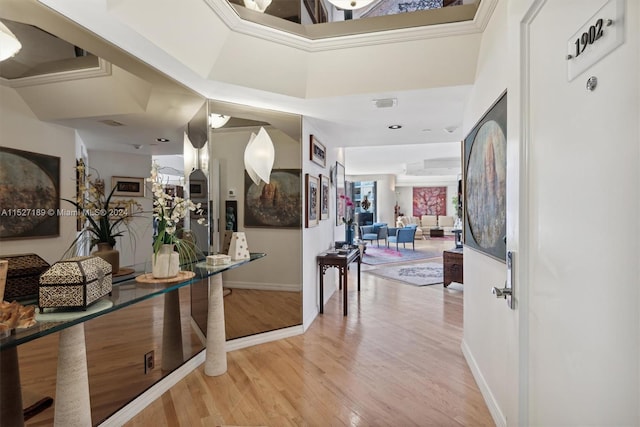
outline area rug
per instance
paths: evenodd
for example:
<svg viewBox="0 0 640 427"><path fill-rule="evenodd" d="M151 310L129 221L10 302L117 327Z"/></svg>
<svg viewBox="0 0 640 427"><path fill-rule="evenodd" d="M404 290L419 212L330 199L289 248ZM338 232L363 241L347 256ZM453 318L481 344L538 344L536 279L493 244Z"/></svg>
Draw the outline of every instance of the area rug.
<svg viewBox="0 0 640 427"><path fill-rule="evenodd" d="M389 279L398 281L416 286L423 286L443 283L443 268L442 264L436 263L422 263L418 264L384 267L379 269L367 270L365 272Z"/></svg>
<svg viewBox="0 0 640 427"><path fill-rule="evenodd" d="M377 265L390 263L405 262L438 257L442 257L442 252L435 251L419 250L406 249L400 248L398 252L395 248L378 247L368 245L362 261L362 263L370 265Z"/></svg>

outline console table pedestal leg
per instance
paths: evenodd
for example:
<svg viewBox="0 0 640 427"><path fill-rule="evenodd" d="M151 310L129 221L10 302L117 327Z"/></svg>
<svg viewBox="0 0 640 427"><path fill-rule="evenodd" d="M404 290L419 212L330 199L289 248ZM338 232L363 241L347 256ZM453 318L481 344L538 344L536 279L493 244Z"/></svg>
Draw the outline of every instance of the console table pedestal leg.
<svg viewBox="0 0 640 427"><path fill-rule="evenodd" d="M84 324L79 324L60 331L56 387L54 423L54 427L83 427L92 426L85 340Z"/></svg>
<svg viewBox="0 0 640 427"><path fill-rule="evenodd" d="M209 376L218 376L224 374L227 370L226 341L224 311L222 274L217 274L209 278L209 303L207 323L206 355L205 364L205 374Z"/></svg>
<svg viewBox="0 0 640 427"><path fill-rule="evenodd" d="M165 294L164 299L163 341L162 342L162 361L161 366L163 370L168 371L172 370L181 365L184 361L182 334L180 310L179 291L176 290Z"/></svg>
<svg viewBox="0 0 640 427"><path fill-rule="evenodd" d="M22 400L17 347L13 347L0 351L0 426L7 426L24 427L23 414L23 405Z"/></svg>

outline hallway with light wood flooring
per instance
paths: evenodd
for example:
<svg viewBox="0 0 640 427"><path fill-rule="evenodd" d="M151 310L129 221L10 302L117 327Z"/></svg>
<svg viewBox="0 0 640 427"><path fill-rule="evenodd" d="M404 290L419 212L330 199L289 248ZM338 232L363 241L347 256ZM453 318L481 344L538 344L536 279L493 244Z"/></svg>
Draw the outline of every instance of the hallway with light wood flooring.
<svg viewBox="0 0 640 427"><path fill-rule="evenodd" d="M490 426L494 424L460 349L462 336L463 300L462 287L448 290L441 285L417 287L381 278L364 272L368 266L363 265L362 288L359 296L355 286L355 268L350 268L349 317L342 316L342 295L337 291L326 304L324 314L318 316L305 334L228 353L228 373L218 377L205 377L202 365L130 421L126 426L208 426L229 425L278 427L283 426ZM433 249L449 248L453 242L421 241L418 246Z"/></svg>

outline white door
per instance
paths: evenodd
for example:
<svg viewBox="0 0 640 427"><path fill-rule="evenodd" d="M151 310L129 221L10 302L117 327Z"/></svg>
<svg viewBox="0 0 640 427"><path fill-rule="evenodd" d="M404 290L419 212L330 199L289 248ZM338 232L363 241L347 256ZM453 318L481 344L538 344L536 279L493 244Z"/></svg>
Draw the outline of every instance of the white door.
<svg viewBox="0 0 640 427"><path fill-rule="evenodd" d="M528 62L529 84L523 99L529 110L525 135L529 158L525 193L529 208L525 228L527 252L528 340L521 347L521 357L528 357L527 424L538 426L639 425L639 340L640 220L639 80L638 53L640 1L624 0L626 23L625 43L569 83L567 76L567 41L607 0L550 0L535 3L542 8L522 28L530 33L521 53ZM590 76L598 77L596 90L588 91L585 84Z"/></svg>

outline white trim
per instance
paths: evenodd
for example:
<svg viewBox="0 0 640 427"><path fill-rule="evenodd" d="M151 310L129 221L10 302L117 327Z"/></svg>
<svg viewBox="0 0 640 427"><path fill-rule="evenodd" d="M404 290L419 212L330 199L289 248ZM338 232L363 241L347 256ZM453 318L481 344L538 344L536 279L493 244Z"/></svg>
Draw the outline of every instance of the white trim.
<svg viewBox="0 0 640 427"><path fill-rule="evenodd" d="M226 342L226 346L225 347L227 352L233 351L253 346L283 339L303 334L304 330L302 324L290 327L263 333L235 339Z"/></svg>
<svg viewBox="0 0 640 427"><path fill-rule="evenodd" d="M467 344L463 339L461 347L463 354L487 406L492 417L497 427L506 427L507 425L506 419L499 406L496 398L492 393L490 388L483 376L480 369Z"/></svg>
<svg viewBox="0 0 640 427"><path fill-rule="evenodd" d="M205 359L205 350L202 351L165 377L159 381L99 425L101 427L120 427L129 421L154 401L203 363Z"/></svg>
<svg viewBox="0 0 640 427"><path fill-rule="evenodd" d="M111 63L101 58L98 58L98 66L96 67L72 70L64 71L13 79L3 79L3 85L16 88L40 85L54 83L91 78L109 76L113 73Z"/></svg>
<svg viewBox="0 0 640 427"><path fill-rule="evenodd" d="M297 284L274 283L254 282L231 281L225 280L224 285L225 288L238 289L246 289L266 291L278 291L297 292L301 292L301 285Z"/></svg>
<svg viewBox="0 0 640 427"><path fill-rule="evenodd" d="M518 361L518 425L524 426L529 425L529 378L530 374L529 363L530 350L529 341L530 337L529 306L530 297L529 262L530 251L529 246L530 239L529 222L529 204L531 180L529 163L531 142L530 113L531 92L530 88L531 68L531 45L530 26L546 2L546 0L534 0L524 15L520 24L520 105L519 118L520 122L519 135L520 146L518 164L519 171L518 230L518 257L515 267L517 288L518 330L518 345L517 349Z"/></svg>
<svg viewBox="0 0 640 427"><path fill-rule="evenodd" d="M481 33L487 25L498 0L482 0L479 5L474 20L468 21L384 31L311 40L305 37L242 19L227 2L212 0L203 0L225 24L232 31L309 52L315 52L411 41L442 37L446 37Z"/></svg>

